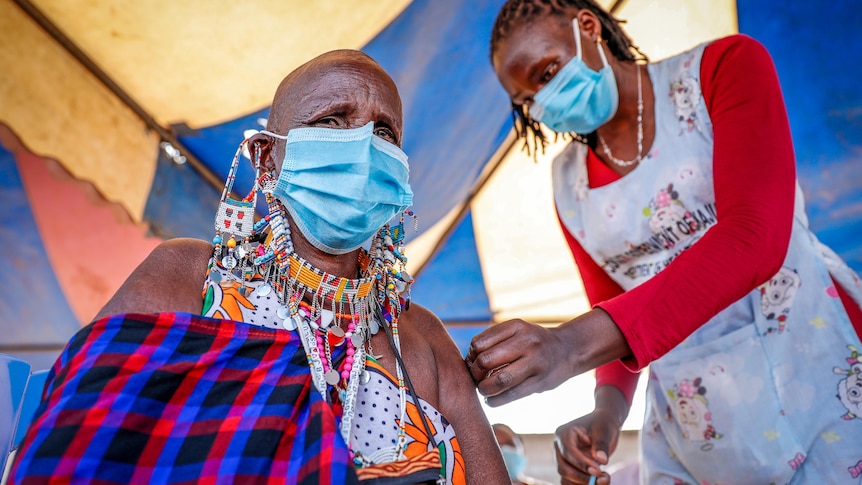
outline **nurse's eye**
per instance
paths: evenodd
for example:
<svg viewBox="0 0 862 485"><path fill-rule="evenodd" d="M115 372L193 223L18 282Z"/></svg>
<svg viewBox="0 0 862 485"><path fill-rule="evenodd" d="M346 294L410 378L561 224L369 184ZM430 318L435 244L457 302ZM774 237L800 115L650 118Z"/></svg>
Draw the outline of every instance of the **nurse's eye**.
<svg viewBox="0 0 862 485"><path fill-rule="evenodd" d="M546 84L556 75L557 71L557 63L550 63L545 69L542 74L540 78L540 82L542 85Z"/></svg>

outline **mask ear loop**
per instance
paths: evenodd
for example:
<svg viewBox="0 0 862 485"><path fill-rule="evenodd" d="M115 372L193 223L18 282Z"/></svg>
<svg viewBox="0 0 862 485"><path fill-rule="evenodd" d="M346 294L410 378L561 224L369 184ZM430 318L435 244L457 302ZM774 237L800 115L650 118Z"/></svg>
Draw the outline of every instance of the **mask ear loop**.
<svg viewBox="0 0 862 485"><path fill-rule="evenodd" d="M582 60L582 50L580 34L579 22L576 16L572 21L575 41L576 45L576 57Z"/></svg>
<svg viewBox="0 0 862 485"><path fill-rule="evenodd" d="M573 24L573 28L576 45L576 57L583 61L582 54L582 47L580 33L579 23L577 18L573 18L572 22ZM602 40L600 35L596 40L596 44L598 52L603 64L603 67L607 67L609 64L605 52L601 45Z"/></svg>
<svg viewBox="0 0 862 485"><path fill-rule="evenodd" d="M596 47L597 45L598 52L603 64L603 68L609 66L609 62L608 61L602 45L602 41L600 37L599 37L596 42Z"/></svg>
<svg viewBox="0 0 862 485"><path fill-rule="evenodd" d="M282 135L271 132L267 130L262 130L258 133L274 137L283 140L287 140L288 136L289 135Z"/></svg>

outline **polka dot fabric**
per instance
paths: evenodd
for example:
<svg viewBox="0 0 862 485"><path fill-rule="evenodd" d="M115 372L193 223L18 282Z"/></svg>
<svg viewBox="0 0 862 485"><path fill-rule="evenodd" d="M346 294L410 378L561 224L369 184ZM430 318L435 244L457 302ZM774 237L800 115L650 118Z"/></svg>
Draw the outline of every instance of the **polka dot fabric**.
<svg viewBox="0 0 862 485"><path fill-rule="evenodd" d="M394 378L376 362L369 358L366 368L371 377L366 385L360 387L352 430L350 436L352 449L370 457L383 456L391 459L398 433L401 415L398 388ZM418 403L427 418L430 429L439 450L447 483L465 483L464 464L459 445L454 428L439 411L420 397ZM405 419L406 445L405 458L416 457L434 448L424 425L417 405L408 392Z"/></svg>

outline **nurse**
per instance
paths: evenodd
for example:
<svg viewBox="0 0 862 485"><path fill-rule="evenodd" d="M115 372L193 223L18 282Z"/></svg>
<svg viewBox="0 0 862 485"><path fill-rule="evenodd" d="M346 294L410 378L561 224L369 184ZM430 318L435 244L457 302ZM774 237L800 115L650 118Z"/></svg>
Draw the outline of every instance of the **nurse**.
<svg viewBox="0 0 862 485"><path fill-rule="evenodd" d="M857 275L809 231L796 175L789 124L775 69L767 51L750 37L736 35L705 43L665 60L649 64L611 15L589 0L510 0L501 9L492 32L491 58L499 80L511 98L519 133L543 144L540 123L573 139L552 166L556 210L594 309L553 329L516 319L493 327L474 338L467 360L475 382L492 406L558 386L570 377L597 367L596 410L557 429L557 462L564 483L609 483L609 476L599 470L612 453L631 402L639 369L650 366L646 416L641 442L641 480L646 483L859 483L862 455L862 419L856 411L862 398L859 329L862 324L862 286Z"/></svg>

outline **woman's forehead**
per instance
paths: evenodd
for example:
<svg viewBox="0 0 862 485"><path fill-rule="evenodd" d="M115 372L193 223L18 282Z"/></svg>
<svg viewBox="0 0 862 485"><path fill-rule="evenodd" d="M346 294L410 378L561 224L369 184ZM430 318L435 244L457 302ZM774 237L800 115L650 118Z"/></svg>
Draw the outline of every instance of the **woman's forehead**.
<svg viewBox="0 0 862 485"><path fill-rule="evenodd" d="M323 66L299 78L291 87L289 95L297 106L312 104L330 104L375 105L388 111L396 111L400 114L401 100L394 82L379 66L370 62L342 62Z"/></svg>
<svg viewBox="0 0 862 485"><path fill-rule="evenodd" d="M378 64L363 54L358 55L323 55L310 61L287 76L278 88L271 107L270 127L279 130L290 129L307 123L313 116L326 114L355 115L371 120L380 118L400 132L403 121L400 96L394 82Z"/></svg>

